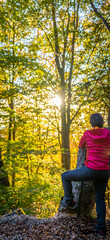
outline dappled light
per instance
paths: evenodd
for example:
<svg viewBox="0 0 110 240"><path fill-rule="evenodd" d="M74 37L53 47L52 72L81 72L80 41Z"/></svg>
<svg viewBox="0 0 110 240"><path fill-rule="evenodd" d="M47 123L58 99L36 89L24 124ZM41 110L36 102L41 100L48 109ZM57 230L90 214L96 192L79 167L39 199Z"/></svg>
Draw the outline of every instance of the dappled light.
<svg viewBox="0 0 110 240"><path fill-rule="evenodd" d="M104 128L110 128L110 75L109 68L110 64L109 53L109 5L108 1L84 1L54 0L50 1L44 0L27 0L20 1L0 0L1 19L0 34L0 216L11 212L17 209L22 209L23 213L27 215L32 215L39 219L49 218L55 216L59 208L61 198L64 194L61 179L61 174L65 171L76 168L79 145L79 142L85 131L91 129L90 118L91 113L99 112L104 117ZM109 179L105 196L108 214L110 207L110 179Z"/></svg>

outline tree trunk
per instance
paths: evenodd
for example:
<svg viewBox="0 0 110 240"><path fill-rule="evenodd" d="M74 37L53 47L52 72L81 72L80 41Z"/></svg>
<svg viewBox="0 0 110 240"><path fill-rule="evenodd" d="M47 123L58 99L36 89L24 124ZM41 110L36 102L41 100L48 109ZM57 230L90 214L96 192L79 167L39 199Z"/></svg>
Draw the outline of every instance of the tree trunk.
<svg viewBox="0 0 110 240"><path fill-rule="evenodd" d="M71 52L69 62L70 67L69 68L69 74L67 78L67 74L65 70L65 61L67 48L69 31L70 23L70 16L69 9L71 8L69 0L68 3L68 9L67 11L68 17L67 19L66 32L64 28L65 35L64 38L64 44L62 54L61 53L60 48L60 44L59 40L57 19L56 10L55 5L56 7L56 1L52 0L52 15L54 32L55 46L54 53L55 51L55 59L57 70L58 71L61 82L60 86L61 88L61 123L62 139L61 154L62 154L61 158L62 166L63 167L68 170L70 169L71 160L70 153L70 142L69 138L70 134L70 123L71 123L70 119L70 115L71 107L70 109L71 97L71 84L73 71L74 61L74 57L75 51L74 53L75 43L76 31L78 27L78 15L79 5L79 1L77 2L74 0L74 16L72 20L73 22L72 35L71 44L70 42L71 48ZM67 85L68 83L68 88L66 87ZM66 97L67 94L67 99Z"/></svg>
<svg viewBox="0 0 110 240"><path fill-rule="evenodd" d="M90 215L92 210L94 206L95 200L94 190L93 183L92 181L85 181L81 182L77 181L79 182L72 182L72 183L74 198L75 201L78 202L78 206L77 213L79 215ZM77 160L77 164L76 168L81 168L84 163L86 156L86 149L83 149L79 148Z"/></svg>
<svg viewBox="0 0 110 240"><path fill-rule="evenodd" d="M1 147L0 149L0 185L7 186L7 187L10 186L7 172L2 168L4 168L4 164L2 160L1 151Z"/></svg>
<svg viewBox="0 0 110 240"><path fill-rule="evenodd" d="M70 169L70 163L71 165L70 156L70 142L69 138L70 134L69 135L70 131L70 124L69 126L66 122L66 116L65 109L62 109L61 113L62 127L62 146L61 144L62 150L62 157L61 155L62 167L63 167L68 170Z"/></svg>
<svg viewBox="0 0 110 240"><path fill-rule="evenodd" d="M79 215L86 216L90 215L92 210L94 206L95 200L94 190L93 183L92 181L85 181L81 182L79 181L77 181L72 182L72 188L74 196L74 199L77 203L77 209L73 210L75 211L63 210L62 206L59 207L58 211L58 215L62 216L61 215L61 213L65 213L65 217L68 213L74 214L75 212L79 217ZM76 169L82 167L83 162L84 163L86 155L86 149L82 149L80 148L78 152L77 163Z"/></svg>

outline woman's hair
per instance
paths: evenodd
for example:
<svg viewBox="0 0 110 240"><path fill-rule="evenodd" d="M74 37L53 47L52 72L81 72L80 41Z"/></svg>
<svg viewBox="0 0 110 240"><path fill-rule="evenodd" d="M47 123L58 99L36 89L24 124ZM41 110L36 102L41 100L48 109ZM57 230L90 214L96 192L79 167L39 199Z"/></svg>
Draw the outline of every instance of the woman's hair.
<svg viewBox="0 0 110 240"><path fill-rule="evenodd" d="M97 113L93 114L91 114L90 118L90 122L93 128L94 127L96 126L100 128L103 127L103 116L102 118L101 114Z"/></svg>

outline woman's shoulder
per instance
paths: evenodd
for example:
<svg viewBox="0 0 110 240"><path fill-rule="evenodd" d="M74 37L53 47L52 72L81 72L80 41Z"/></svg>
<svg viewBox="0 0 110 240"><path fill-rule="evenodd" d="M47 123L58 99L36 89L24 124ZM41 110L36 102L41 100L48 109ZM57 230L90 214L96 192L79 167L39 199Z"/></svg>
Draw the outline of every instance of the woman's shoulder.
<svg viewBox="0 0 110 240"><path fill-rule="evenodd" d="M104 135L108 136L106 135L110 136L110 129L106 128L94 128L86 130L83 134L83 136L92 135L98 135L96 134L100 135Z"/></svg>
<svg viewBox="0 0 110 240"><path fill-rule="evenodd" d="M91 129L86 131L86 135L93 136L98 136L99 138L99 136L104 138L108 137L106 138L110 138L110 130L107 128L94 128L96 129Z"/></svg>

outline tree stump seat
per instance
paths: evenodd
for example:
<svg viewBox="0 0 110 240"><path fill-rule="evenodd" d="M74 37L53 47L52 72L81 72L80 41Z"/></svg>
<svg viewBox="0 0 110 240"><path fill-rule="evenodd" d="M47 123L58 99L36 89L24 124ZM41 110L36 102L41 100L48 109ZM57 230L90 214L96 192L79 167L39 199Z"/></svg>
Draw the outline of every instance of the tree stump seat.
<svg viewBox="0 0 110 240"><path fill-rule="evenodd" d="M76 209L71 211L72 210L65 209L60 205L58 211L58 215L62 216L61 215L61 212L64 216L64 213L68 215L68 213L71 214L75 215L76 214L77 216L81 215L86 216L90 215L91 212L94 206L95 200L94 189L93 182L91 181L76 181L72 182L72 190L74 195L74 199L77 204L77 208ZM83 149L79 148L78 152L77 163L76 168L81 168L84 163L86 155L86 149Z"/></svg>

